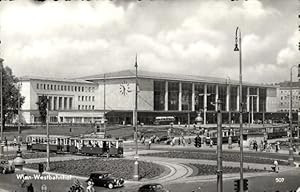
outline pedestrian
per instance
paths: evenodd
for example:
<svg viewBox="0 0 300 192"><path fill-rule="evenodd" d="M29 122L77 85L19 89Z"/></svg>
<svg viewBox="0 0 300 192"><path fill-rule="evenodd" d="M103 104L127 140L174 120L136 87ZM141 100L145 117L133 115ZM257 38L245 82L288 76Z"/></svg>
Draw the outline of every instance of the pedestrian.
<svg viewBox="0 0 300 192"><path fill-rule="evenodd" d="M16 136L14 136L13 143L14 147L15 146L17 145L17 141Z"/></svg>
<svg viewBox="0 0 300 192"><path fill-rule="evenodd" d="M88 185L86 191L87 192L95 192L95 190L93 186L94 184L94 182L90 180L89 182L88 180Z"/></svg>
<svg viewBox="0 0 300 192"><path fill-rule="evenodd" d="M210 139L210 147L214 146L213 145L213 141L214 140Z"/></svg>
<svg viewBox="0 0 300 192"><path fill-rule="evenodd" d="M27 192L34 192L34 188L31 182L27 187Z"/></svg>
<svg viewBox="0 0 300 192"><path fill-rule="evenodd" d="M275 150L277 153L279 149L278 148L278 144L275 144Z"/></svg>
<svg viewBox="0 0 300 192"><path fill-rule="evenodd" d="M274 164L274 170L277 174L279 169L278 162L276 159L273 164Z"/></svg>
<svg viewBox="0 0 300 192"><path fill-rule="evenodd" d="M148 149L150 150L151 146L151 140L150 138L148 145Z"/></svg>

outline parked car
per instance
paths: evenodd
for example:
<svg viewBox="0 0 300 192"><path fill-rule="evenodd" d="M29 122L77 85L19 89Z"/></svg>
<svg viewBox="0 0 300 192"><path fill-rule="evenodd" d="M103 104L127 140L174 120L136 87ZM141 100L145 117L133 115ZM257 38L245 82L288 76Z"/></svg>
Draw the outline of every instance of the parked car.
<svg viewBox="0 0 300 192"><path fill-rule="evenodd" d="M97 171L99 172L92 172L90 175L89 179L87 181L93 180L95 186L101 186L106 187L110 189L117 187L121 187L124 186L124 179L120 178L113 177L107 172L101 171Z"/></svg>
<svg viewBox="0 0 300 192"><path fill-rule="evenodd" d="M138 191L139 192L171 192L168 190L162 185L158 183L153 183L151 184L146 184L140 187Z"/></svg>
<svg viewBox="0 0 300 192"><path fill-rule="evenodd" d="M0 159L0 173L5 174L10 173L14 173L15 171L15 165L14 167L13 163L11 163L6 160Z"/></svg>

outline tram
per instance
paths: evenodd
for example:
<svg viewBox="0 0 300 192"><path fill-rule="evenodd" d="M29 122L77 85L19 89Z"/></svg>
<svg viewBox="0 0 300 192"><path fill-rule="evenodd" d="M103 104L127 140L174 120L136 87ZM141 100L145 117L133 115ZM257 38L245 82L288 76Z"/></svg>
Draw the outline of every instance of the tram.
<svg viewBox="0 0 300 192"><path fill-rule="evenodd" d="M118 157L123 157L124 149L123 140L119 139L97 138L97 136L88 135L79 137L75 137L59 135L49 135L49 148L50 152L59 153L69 153L81 155L91 155L102 156L111 157L109 156ZM28 135L26 138L27 150L36 151L47 152L47 135L36 134L34 135Z"/></svg>
<svg viewBox="0 0 300 192"><path fill-rule="evenodd" d="M266 139L270 139L279 138L287 136L288 126L286 125L274 125L272 126L260 127L244 128L244 139L247 138L247 134L254 133L265 133L266 135ZM222 129L222 135L223 143L228 143L229 136L231 136L232 140L232 142L238 142L240 133L239 128L234 127L230 128L229 127L225 127L223 128ZM213 139L213 143L216 144L217 142L217 132L216 128L212 128L204 134L206 137L206 142L209 143L211 138L212 141Z"/></svg>

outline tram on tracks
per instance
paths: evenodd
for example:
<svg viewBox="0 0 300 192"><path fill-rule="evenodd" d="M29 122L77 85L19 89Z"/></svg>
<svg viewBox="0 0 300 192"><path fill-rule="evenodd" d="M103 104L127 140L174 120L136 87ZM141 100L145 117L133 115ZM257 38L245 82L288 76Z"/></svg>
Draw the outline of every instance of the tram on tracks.
<svg viewBox="0 0 300 192"><path fill-rule="evenodd" d="M111 157L111 156L116 157L123 157L124 150L123 139L101 138L91 135L75 137L70 136L56 135L49 135L49 148L50 152L59 153L68 153L82 155L91 155ZM39 134L29 135L26 138L27 150L45 152L47 151L47 135Z"/></svg>
<svg viewBox="0 0 300 192"><path fill-rule="evenodd" d="M266 135L266 139L270 139L286 137L287 135L288 129L288 125L267 125L269 126L261 127L254 127L248 128L244 127L244 139L248 138L247 137L247 134L254 133L262 133ZM238 142L238 141L240 137L240 132L239 128L235 127L223 127L222 130L222 135L223 143L228 143L229 137L230 135L232 139L232 142ZM211 128L204 134L206 137L206 142L209 143L211 139L215 145L217 142L217 128Z"/></svg>

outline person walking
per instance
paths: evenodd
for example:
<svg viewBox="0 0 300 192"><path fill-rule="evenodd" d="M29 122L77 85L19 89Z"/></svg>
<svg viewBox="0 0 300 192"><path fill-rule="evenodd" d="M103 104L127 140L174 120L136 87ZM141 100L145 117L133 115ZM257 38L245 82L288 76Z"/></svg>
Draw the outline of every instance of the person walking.
<svg viewBox="0 0 300 192"><path fill-rule="evenodd" d="M279 170L278 162L276 159L273 164L274 164L274 170L277 174Z"/></svg>
<svg viewBox="0 0 300 192"><path fill-rule="evenodd" d="M27 187L27 192L34 192L34 188L31 182Z"/></svg>
<svg viewBox="0 0 300 192"><path fill-rule="evenodd" d="M87 192L95 192L94 186L93 188L94 182L92 181L88 181L88 185L86 191Z"/></svg>

